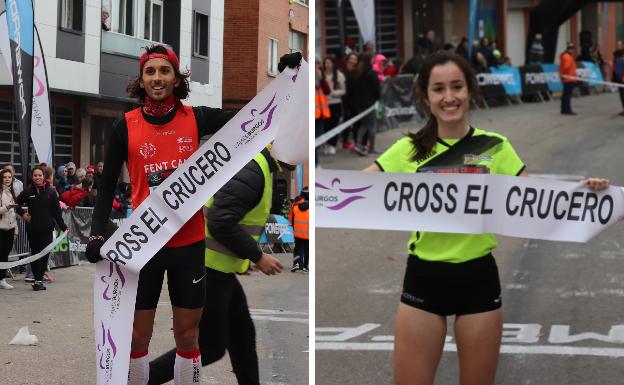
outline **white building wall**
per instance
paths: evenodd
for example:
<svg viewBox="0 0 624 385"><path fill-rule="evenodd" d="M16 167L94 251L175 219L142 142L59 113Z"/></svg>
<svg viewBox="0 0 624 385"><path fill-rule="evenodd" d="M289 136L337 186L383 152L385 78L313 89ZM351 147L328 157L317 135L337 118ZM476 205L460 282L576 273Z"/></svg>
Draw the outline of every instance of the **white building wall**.
<svg viewBox="0 0 624 385"><path fill-rule="evenodd" d="M191 81L191 92L185 104L194 106L203 105L220 108L222 104L223 53L224 17L224 1L211 1L209 27L210 29L209 34L210 38L209 43L209 84L202 84L197 82ZM190 61L192 42L192 0L182 0L181 49L181 67L185 68L182 56L187 52L186 62L190 69ZM185 14L189 15L186 20L191 20L188 26L189 31L185 31Z"/></svg>

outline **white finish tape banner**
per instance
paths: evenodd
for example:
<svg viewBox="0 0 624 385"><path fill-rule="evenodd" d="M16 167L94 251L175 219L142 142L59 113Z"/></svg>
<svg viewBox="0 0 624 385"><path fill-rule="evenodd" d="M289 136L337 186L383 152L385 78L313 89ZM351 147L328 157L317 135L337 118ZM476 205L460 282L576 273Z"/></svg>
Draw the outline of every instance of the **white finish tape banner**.
<svg viewBox="0 0 624 385"><path fill-rule="evenodd" d="M596 193L580 183L521 177L481 174L384 173L378 172L316 170L315 218L317 227L461 233L493 233L516 237L575 242L586 242L597 234L624 217L624 189L614 186Z"/></svg>
<svg viewBox="0 0 624 385"><path fill-rule="evenodd" d="M62 241L66 237L68 233L67 231L63 232L47 246L43 250L36 254L30 256L26 258L12 262L4 262L0 263L0 269L10 269L14 267L27 264L37 260L41 258L52 251L56 245Z"/></svg>
<svg viewBox="0 0 624 385"><path fill-rule="evenodd" d="M94 288L95 312L94 321L97 350L97 385L122 385L127 383L132 327L139 271L166 243L204 204L214 194L258 153L275 139L278 132L288 136L287 126L291 123L284 118L294 113L307 116L309 105L292 102L300 99L298 94L308 93L308 64L304 62L297 70L287 68L220 130L214 135L151 193L103 246L100 252L105 259L97 264Z"/></svg>

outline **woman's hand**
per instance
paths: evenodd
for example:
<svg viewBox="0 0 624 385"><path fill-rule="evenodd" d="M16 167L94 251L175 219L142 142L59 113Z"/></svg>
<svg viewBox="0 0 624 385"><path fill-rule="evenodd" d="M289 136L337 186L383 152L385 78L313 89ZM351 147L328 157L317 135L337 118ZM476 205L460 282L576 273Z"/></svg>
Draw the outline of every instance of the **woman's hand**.
<svg viewBox="0 0 624 385"><path fill-rule="evenodd" d="M381 172L381 170L377 164L375 163L372 164L361 171L372 172Z"/></svg>
<svg viewBox="0 0 624 385"><path fill-rule="evenodd" d="M610 183L611 182L607 179L601 178L588 178L580 182L587 186L591 189L595 191L600 191L608 188Z"/></svg>
<svg viewBox="0 0 624 385"><path fill-rule="evenodd" d="M28 223L30 223L31 219L31 215L28 213L24 213L22 216L23 219Z"/></svg>

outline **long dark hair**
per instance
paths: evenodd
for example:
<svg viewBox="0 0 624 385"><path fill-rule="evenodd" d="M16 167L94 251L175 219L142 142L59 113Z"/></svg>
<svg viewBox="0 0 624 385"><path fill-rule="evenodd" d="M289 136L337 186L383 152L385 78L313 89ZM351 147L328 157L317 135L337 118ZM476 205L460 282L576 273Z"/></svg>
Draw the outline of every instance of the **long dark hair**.
<svg viewBox="0 0 624 385"><path fill-rule="evenodd" d="M354 78L359 79L365 76L368 72L372 70L372 56L367 53L362 53L358 58L358 63L354 70Z"/></svg>
<svg viewBox="0 0 624 385"><path fill-rule="evenodd" d="M188 71L181 73L178 68L173 68L176 78L180 80L180 84L174 88L174 96L180 99L186 99L190 91L190 87L188 79L190 76L190 72ZM139 73L137 77L129 81L126 90L129 96L133 98L137 98L140 102L145 102L146 93L145 89L140 86L140 81L143 73ZM156 44L145 48L148 54L159 53L167 55L167 51L164 46Z"/></svg>
<svg viewBox="0 0 624 385"><path fill-rule="evenodd" d="M9 187L9 189L14 200L18 199L15 193L13 183L14 185L14 180L15 180L13 172L9 168L5 168L0 171L0 178L2 178L3 180L4 174L8 173L11 174L12 178L11 184ZM1 205L1 201L0 199L0 203Z"/></svg>
<svg viewBox="0 0 624 385"><path fill-rule="evenodd" d="M325 63L328 59L332 64L332 71L333 79L332 81L334 90L337 86L337 77L338 77L337 73L338 69L337 69L335 60L331 57L327 56L323 59L322 66L323 73L325 73Z"/></svg>
<svg viewBox="0 0 624 385"><path fill-rule="evenodd" d="M435 144L438 138L438 126L437 119L430 114L430 111L426 104L429 79L432 71L435 66L442 65L451 62L455 63L460 69L464 75L468 89L470 97L478 98L479 93L477 79L469 63L461 56L455 53L444 51L439 51L427 57L419 71L416 86L416 94L417 102L429 112L428 120L422 128L415 133L408 134L415 148L415 153L411 160L415 161L419 161L424 159L430 155Z"/></svg>

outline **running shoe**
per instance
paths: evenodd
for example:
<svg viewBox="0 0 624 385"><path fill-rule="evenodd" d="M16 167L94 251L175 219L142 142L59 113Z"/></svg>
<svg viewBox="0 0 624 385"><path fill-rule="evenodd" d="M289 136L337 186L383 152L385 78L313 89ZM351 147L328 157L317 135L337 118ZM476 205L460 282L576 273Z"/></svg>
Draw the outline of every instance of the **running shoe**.
<svg viewBox="0 0 624 385"><path fill-rule="evenodd" d="M46 272L45 274L44 272L43 280L47 282L53 282L55 281L55 277L50 273Z"/></svg>
<svg viewBox="0 0 624 385"><path fill-rule="evenodd" d="M304 274L308 274L309 272L308 268L305 268L305 267L301 269Z"/></svg>
<svg viewBox="0 0 624 385"><path fill-rule="evenodd" d="M336 150L335 146L329 145L328 144L327 151L327 155L336 155Z"/></svg>
<svg viewBox="0 0 624 385"><path fill-rule="evenodd" d="M32 285L33 290L35 291L48 290L42 281L35 281Z"/></svg>
<svg viewBox="0 0 624 385"><path fill-rule="evenodd" d="M4 289L9 290L13 289L14 287L7 282L6 283L6 279L2 279L1 281L0 279L0 289Z"/></svg>
<svg viewBox="0 0 624 385"><path fill-rule="evenodd" d="M29 272L24 279L24 281L29 282L33 282L35 281L32 272Z"/></svg>
<svg viewBox="0 0 624 385"><path fill-rule="evenodd" d="M300 267L298 263L297 263L293 265L291 269L291 272L297 272L295 271L300 270Z"/></svg>
<svg viewBox="0 0 624 385"><path fill-rule="evenodd" d="M351 150L354 146L354 144L350 142L346 142L342 144L343 149Z"/></svg>

